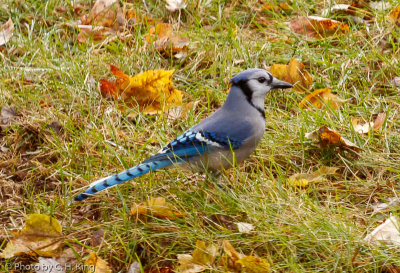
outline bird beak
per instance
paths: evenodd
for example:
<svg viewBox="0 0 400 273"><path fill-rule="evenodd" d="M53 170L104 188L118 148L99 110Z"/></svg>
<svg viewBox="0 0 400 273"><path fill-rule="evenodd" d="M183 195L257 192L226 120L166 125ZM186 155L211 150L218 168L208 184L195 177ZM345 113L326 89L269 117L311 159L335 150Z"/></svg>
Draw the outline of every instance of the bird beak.
<svg viewBox="0 0 400 273"><path fill-rule="evenodd" d="M292 88L293 86L293 85L284 81L278 80L277 78L273 78L273 80L271 84L273 90L274 89L281 89Z"/></svg>

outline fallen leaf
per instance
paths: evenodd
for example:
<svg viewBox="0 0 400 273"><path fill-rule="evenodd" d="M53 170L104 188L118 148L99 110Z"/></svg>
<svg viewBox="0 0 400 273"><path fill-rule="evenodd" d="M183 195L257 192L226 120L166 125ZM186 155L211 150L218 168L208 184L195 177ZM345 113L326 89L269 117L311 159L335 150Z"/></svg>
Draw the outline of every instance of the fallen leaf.
<svg viewBox="0 0 400 273"><path fill-rule="evenodd" d="M392 23L396 24L396 25L400 26L400 6L398 6L390 12L388 20Z"/></svg>
<svg viewBox="0 0 400 273"><path fill-rule="evenodd" d="M268 262L264 259L258 257L252 256L246 256L242 254L237 252L229 242L225 240L223 242L224 252L227 254L228 258L226 261L222 260L222 266L225 268L229 268L235 270L235 272L240 272L259 273L264 272L262 273L270 272L270 266Z"/></svg>
<svg viewBox="0 0 400 273"><path fill-rule="evenodd" d="M150 17L144 14L138 13L137 13L135 8L132 8L125 12L126 16L126 20L127 20L129 25L132 26L138 25L142 24L146 26L154 26L157 22L157 24L161 23L162 20L160 18L156 18Z"/></svg>
<svg viewBox="0 0 400 273"><path fill-rule="evenodd" d="M317 38L324 38L337 35L346 33L350 30L348 25L335 20L330 19L316 16L310 16L306 17L302 16L296 19L295 19L290 22L290 27L292 31L303 36L304 39Z"/></svg>
<svg viewBox="0 0 400 273"><path fill-rule="evenodd" d="M236 265L237 264L241 265L242 271L242 272L251 273L266 273L271 271L270 268L270 264L264 259L253 256L246 256L236 261Z"/></svg>
<svg viewBox="0 0 400 273"><path fill-rule="evenodd" d="M166 23L158 23L155 27L151 27L148 34L145 37L146 42L149 44L153 44L155 49L161 53L165 54L169 56L172 52L172 55L179 54L177 53L187 52L189 43L189 39L185 37L181 37L173 32L173 25Z"/></svg>
<svg viewBox="0 0 400 273"><path fill-rule="evenodd" d="M324 180L324 176L329 175L335 174L338 169L339 168L333 167L321 166L318 170L308 174L309 173L301 173L295 174L289 177L287 181L288 184L293 186L304 187L308 186L311 183L318 183Z"/></svg>
<svg viewBox="0 0 400 273"><path fill-rule="evenodd" d="M261 6L262 10L277 12L281 12L279 11L285 12L291 10L291 8L288 4L284 3L280 3L279 5L275 5L267 2L268 3L265 3Z"/></svg>
<svg viewBox="0 0 400 273"><path fill-rule="evenodd" d="M122 9L117 0L97 0L90 11L89 14L81 17L80 23L75 23L71 26L78 28L80 32L77 37L78 43L86 43L87 40L90 39L94 41L102 41L108 38L110 40L117 38L117 33L118 31L122 32L123 29L126 24L125 16Z"/></svg>
<svg viewBox="0 0 400 273"><path fill-rule="evenodd" d="M382 242L389 245L400 245L400 239L399 224L396 217L394 216L389 217L384 223L380 225L364 238L364 240L368 242L368 243L375 244L379 242Z"/></svg>
<svg viewBox="0 0 400 273"><path fill-rule="evenodd" d="M386 113L382 113L378 114L374 122L360 123L360 120L358 119L353 119L352 121L353 127L356 132L360 134L369 134L367 133L371 130L375 130L373 131L379 130L382 126L386 118Z"/></svg>
<svg viewBox="0 0 400 273"><path fill-rule="evenodd" d="M125 19L120 5L117 0L97 0L90 11L88 15L81 18L82 25L91 25L107 27L117 29L121 27L125 24Z"/></svg>
<svg viewBox="0 0 400 273"><path fill-rule="evenodd" d="M218 249L215 245L211 244L206 244L205 242L198 240L196 243L196 249L191 254L178 254L179 272L184 273L190 273L201 272L205 270L210 267L214 262L218 253Z"/></svg>
<svg viewBox="0 0 400 273"><path fill-rule="evenodd" d="M77 25L81 32L78 34L77 39L78 43L82 44L87 42L88 39L98 42L98 41L102 41L109 37L117 37L117 36L116 32L112 29L107 27L100 26L86 25Z"/></svg>
<svg viewBox="0 0 400 273"><path fill-rule="evenodd" d="M231 245L229 241L225 240L224 239L223 244L224 251L233 262L235 262L244 257L246 256L242 254L237 252L232 245Z"/></svg>
<svg viewBox="0 0 400 273"><path fill-rule="evenodd" d="M278 64L273 64L270 68L270 73L279 79L290 83L294 85L294 89L298 91L303 91L310 88L312 84L312 79L310 75L306 70L304 65L298 61L292 58L288 65Z"/></svg>
<svg viewBox="0 0 400 273"><path fill-rule="evenodd" d="M171 12L176 12L174 11L185 9L187 5L186 0L166 0L166 8Z"/></svg>
<svg viewBox="0 0 400 273"><path fill-rule="evenodd" d="M112 273L112 271L108 265L107 262L100 258L96 253L91 251L89 254L90 255L88 260L85 263L87 270L86 272L95 273Z"/></svg>
<svg viewBox="0 0 400 273"><path fill-rule="evenodd" d="M7 245L0 254L0 257L8 259L15 256L27 253L35 253L41 256L50 257L54 257L59 251L60 247L64 245L64 240L62 236L62 228L59 222L55 219L46 215L36 214L30 214L26 220L24 228L20 231L13 231L13 238L9 241Z"/></svg>
<svg viewBox="0 0 400 273"><path fill-rule="evenodd" d="M146 215L151 215L155 217L169 219L179 218L183 218L185 215L180 212L170 203L166 202L165 198L161 197L152 198L147 202L143 202L139 204L134 205L131 210L131 215L137 216Z"/></svg>
<svg viewBox="0 0 400 273"><path fill-rule="evenodd" d="M172 81L173 70L168 71L162 70L151 70L132 77L125 74L115 66L110 65L111 71L117 78L115 82L112 82L106 79L100 79L100 88L101 92L104 97L111 97L123 101L128 107L139 107L140 112L147 114L158 114L164 112L174 106L180 106L182 103L182 92L174 88Z"/></svg>
<svg viewBox="0 0 400 273"><path fill-rule="evenodd" d="M361 151L362 149L350 141L341 136L340 134L336 132L324 125L318 130L305 134L305 138L312 140L316 142L319 142L320 146L326 148L335 147L339 147L344 149L348 149L356 151Z"/></svg>
<svg viewBox="0 0 400 273"><path fill-rule="evenodd" d="M236 223L236 224L239 232L242 233L248 234L255 228L252 224L243 222L240 222Z"/></svg>
<svg viewBox="0 0 400 273"><path fill-rule="evenodd" d="M11 38L13 34L14 29L14 25L10 17L9 19L5 24L1 25L0 26L0 46L1 46L7 43Z"/></svg>
<svg viewBox="0 0 400 273"><path fill-rule="evenodd" d="M333 109L337 110L338 108L342 107L343 103L347 100L344 100L331 93L331 89L327 88L323 88L325 89L319 89L306 96L299 104L299 108L306 109L310 105L320 109L321 108L325 105L327 105Z"/></svg>

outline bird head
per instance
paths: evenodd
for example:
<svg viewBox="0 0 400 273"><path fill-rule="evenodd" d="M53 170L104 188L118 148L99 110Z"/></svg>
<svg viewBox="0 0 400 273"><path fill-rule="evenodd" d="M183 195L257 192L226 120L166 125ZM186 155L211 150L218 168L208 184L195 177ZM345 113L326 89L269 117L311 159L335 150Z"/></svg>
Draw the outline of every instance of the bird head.
<svg viewBox="0 0 400 273"><path fill-rule="evenodd" d="M230 81L231 85L236 85L244 89L247 89L242 91L250 92L249 96L265 96L270 90L275 89L279 89L292 88L293 86L292 84L282 81L276 78L270 73L263 69L259 69L255 68L253 69L249 69L242 72L234 76Z"/></svg>
<svg viewBox="0 0 400 273"><path fill-rule="evenodd" d="M276 78L270 73L263 69L252 68L244 71L236 75L230 80L230 84L239 88L246 98L250 104L254 106L258 109L264 109L264 100L266 95L270 90L275 89L281 89L292 88L293 86L292 84L282 81Z"/></svg>

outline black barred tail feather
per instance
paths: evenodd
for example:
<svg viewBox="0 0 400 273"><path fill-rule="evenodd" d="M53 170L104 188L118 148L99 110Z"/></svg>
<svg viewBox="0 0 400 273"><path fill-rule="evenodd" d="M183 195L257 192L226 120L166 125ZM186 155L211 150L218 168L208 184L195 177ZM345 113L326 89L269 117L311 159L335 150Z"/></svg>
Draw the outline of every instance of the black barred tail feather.
<svg viewBox="0 0 400 273"><path fill-rule="evenodd" d="M167 159L162 161L151 161L153 162L146 161L136 166L126 170L118 174L115 174L106 178L101 179L94 182L90 184L90 188L74 197L74 201L82 201L98 192L125 182L145 174L149 172L168 166L172 164L171 160Z"/></svg>

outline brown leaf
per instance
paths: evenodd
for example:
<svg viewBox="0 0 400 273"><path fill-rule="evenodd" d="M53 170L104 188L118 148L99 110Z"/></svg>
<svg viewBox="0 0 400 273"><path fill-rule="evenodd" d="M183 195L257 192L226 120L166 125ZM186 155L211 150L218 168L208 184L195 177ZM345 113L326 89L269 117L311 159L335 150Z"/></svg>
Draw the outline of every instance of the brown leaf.
<svg viewBox="0 0 400 273"><path fill-rule="evenodd" d="M299 104L299 108L306 109L310 105L320 109L321 108L325 105L329 105L332 109L337 109L341 107L346 100L344 100L331 93L331 89L327 88L323 88L325 89L319 89L306 96Z"/></svg>
<svg viewBox="0 0 400 273"><path fill-rule="evenodd" d="M89 252L90 256L88 260L85 263L86 268L87 266L87 272L96 273L112 273L112 271L106 262L102 259L94 252Z"/></svg>
<svg viewBox="0 0 400 273"><path fill-rule="evenodd" d="M14 25L10 17L9 19L5 24L1 25L0 26L0 46L1 46L7 43L11 38L13 34L14 29Z"/></svg>
<svg viewBox="0 0 400 273"><path fill-rule="evenodd" d="M311 16L305 17L303 16L298 18L291 21L290 23L290 27L292 31L303 36L304 39L315 38L324 38L336 35L347 33L349 30L349 26L338 21L330 19L320 17L316 16Z"/></svg>
<svg viewBox="0 0 400 273"><path fill-rule="evenodd" d="M115 66L110 65L111 71L117 78L115 82L112 82L106 79L100 80L100 88L101 92L104 97L112 97L124 102L128 107L139 107L140 111L146 114L158 114L167 110L171 107L182 105L182 96L181 91L178 90L173 86L172 79L173 70L168 71L162 70L150 70L135 76L131 77L125 74Z"/></svg>
<svg viewBox="0 0 400 273"><path fill-rule="evenodd" d="M77 39L78 43L82 44L87 42L88 38L94 41L102 41L106 39L108 37L117 37L116 33L113 29L106 27L101 26L85 25L77 25L81 32L78 34Z"/></svg>
<svg viewBox="0 0 400 273"><path fill-rule="evenodd" d="M295 59L291 59L290 63L288 65L278 64L273 64L270 68L270 73L279 79L290 83L294 85L294 89L297 91L303 91L310 88L312 84L312 78L306 70L304 65Z"/></svg>
<svg viewBox="0 0 400 273"><path fill-rule="evenodd" d="M168 55L171 51L173 55L179 53L188 51L189 40L188 38L179 36L173 32L173 25L165 23L160 23L154 27L150 28L149 33L145 37L146 42L149 44L154 44L155 49Z"/></svg>
<svg viewBox="0 0 400 273"><path fill-rule="evenodd" d="M400 26L400 5L398 6L390 12L388 20L392 23L398 25L396 26Z"/></svg>
<svg viewBox="0 0 400 273"><path fill-rule="evenodd" d="M138 217L142 215L146 216L147 215L151 215L155 217L168 219L183 218L185 215L180 212L170 203L166 202L165 198L161 197L152 198L147 202L143 202L138 204L134 204L131 210L131 215Z"/></svg>
<svg viewBox="0 0 400 273"><path fill-rule="evenodd" d="M88 15L81 18L82 25L91 25L107 27L117 29L125 25L125 19L121 8L117 0L97 0Z"/></svg>
<svg viewBox="0 0 400 273"><path fill-rule="evenodd" d="M54 257L59 251L60 247L64 245L64 240L62 236L62 227L56 219L46 215L36 214L30 214L26 220L24 228L20 231L15 231L12 238L0 254L0 257L8 259L15 256L27 253L35 253L41 256L50 257Z"/></svg>
<svg viewBox="0 0 400 273"><path fill-rule="evenodd" d="M308 133L305 136L306 138L314 141L319 142L320 146L326 148L339 147L344 149L348 149L356 151L361 151L362 149L350 141L341 136L340 134L336 132L324 125L319 130Z"/></svg>

